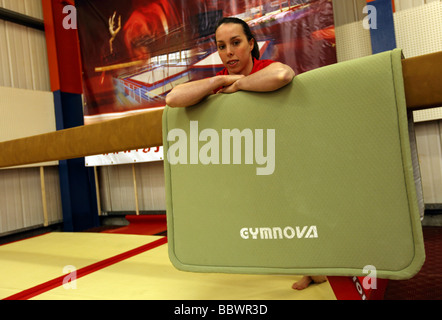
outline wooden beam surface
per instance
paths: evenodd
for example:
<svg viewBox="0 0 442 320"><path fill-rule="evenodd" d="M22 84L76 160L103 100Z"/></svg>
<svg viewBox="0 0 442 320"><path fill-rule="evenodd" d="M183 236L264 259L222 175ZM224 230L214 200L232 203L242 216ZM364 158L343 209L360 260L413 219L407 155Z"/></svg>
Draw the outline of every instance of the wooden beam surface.
<svg viewBox="0 0 442 320"><path fill-rule="evenodd" d="M415 110L442 106L442 51L434 53L407 59L402 60L402 64L406 101L408 109Z"/></svg>
<svg viewBox="0 0 442 320"><path fill-rule="evenodd" d="M160 146L162 145L162 119L163 107L138 114L101 122L38 135L4 142L0 142L0 168L56 160L63 160L76 158L113 152Z"/></svg>

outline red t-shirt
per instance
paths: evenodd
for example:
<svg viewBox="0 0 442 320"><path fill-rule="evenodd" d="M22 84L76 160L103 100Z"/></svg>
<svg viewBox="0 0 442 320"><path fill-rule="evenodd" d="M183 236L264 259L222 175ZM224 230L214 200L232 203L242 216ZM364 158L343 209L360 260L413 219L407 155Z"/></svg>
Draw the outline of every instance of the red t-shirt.
<svg viewBox="0 0 442 320"><path fill-rule="evenodd" d="M262 60L258 60L255 58L253 58L253 63L254 61L253 67L250 73L251 74L252 74L262 69L275 62L276 61L266 59ZM227 68L224 68L215 75L228 75L228 71ZM221 89L223 88L221 87L218 88L214 90L214 94L215 93Z"/></svg>

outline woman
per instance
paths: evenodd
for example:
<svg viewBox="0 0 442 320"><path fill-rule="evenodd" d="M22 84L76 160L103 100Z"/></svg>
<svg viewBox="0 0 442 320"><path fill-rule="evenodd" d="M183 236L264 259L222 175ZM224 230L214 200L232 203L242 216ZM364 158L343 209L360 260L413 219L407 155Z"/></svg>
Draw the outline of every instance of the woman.
<svg viewBox="0 0 442 320"><path fill-rule="evenodd" d="M215 93L233 93L240 90L265 92L277 90L291 82L295 74L291 67L282 63L269 60L259 60L260 54L258 45L248 25L243 20L231 17L227 17L220 20L215 31L215 40L218 52L225 68L219 72L213 77L186 83L177 86L166 96L166 104L171 107L185 107L193 105L199 102L206 97ZM315 277L305 276L300 281L293 284L292 289L301 290L305 288L312 282L320 282L325 281L325 277Z"/></svg>
<svg viewBox="0 0 442 320"><path fill-rule="evenodd" d="M233 93L240 90L249 91L256 91L263 92L276 90L290 83L295 74L291 67L282 63L269 60L259 60L260 53L258 45L247 24L243 20L231 17L227 17L220 20L215 31L215 40L218 52L225 68L219 72L214 77L185 83L177 86L166 96L166 104L171 107L185 107L193 105L199 102L206 97L215 93Z"/></svg>

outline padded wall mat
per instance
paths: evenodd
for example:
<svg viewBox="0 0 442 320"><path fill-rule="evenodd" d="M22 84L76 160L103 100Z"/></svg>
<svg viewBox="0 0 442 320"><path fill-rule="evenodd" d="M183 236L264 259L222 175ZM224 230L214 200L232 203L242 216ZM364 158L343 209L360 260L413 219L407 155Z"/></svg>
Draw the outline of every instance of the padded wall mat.
<svg viewBox="0 0 442 320"><path fill-rule="evenodd" d="M169 253L171 261L180 270L200 272L267 273L352 276L366 276L368 270L375 270L379 278L401 279L410 278L419 271L425 258L410 150L400 48L392 51L313 70L295 77L291 84L275 92L265 93L242 92L215 95L190 108L165 108L163 115L163 142L167 159L165 166Z"/></svg>

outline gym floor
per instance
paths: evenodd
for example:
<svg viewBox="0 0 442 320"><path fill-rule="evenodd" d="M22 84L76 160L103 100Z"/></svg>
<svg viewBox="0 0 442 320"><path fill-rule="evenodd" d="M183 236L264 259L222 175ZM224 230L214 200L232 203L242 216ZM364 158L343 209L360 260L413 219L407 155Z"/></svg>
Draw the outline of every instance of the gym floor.
<svg viewBox="0 0 442 320"><path fill-rule="evenodd" d="M27 300L205 300L329 300L358 299L354 284L347 277L329 277L329 281L319 284L315 284L302 291L291 290L291 285L302 277L287 275L252 275L192 273L179 271L173 267L168 258L167 233L165 216L126 216L130 224L123 226L106 226L78 233L64 233L57 230L39 235L22 239L4 236L0 248L0 299ZM433 216L431 225L423 227L426 255L426 261L420 272L410 280L384 282L387 287L379 288L377 298L388 300L442 300L442 277L439 272L442 268L442 227L433 224L437 217Z"/></svg>

